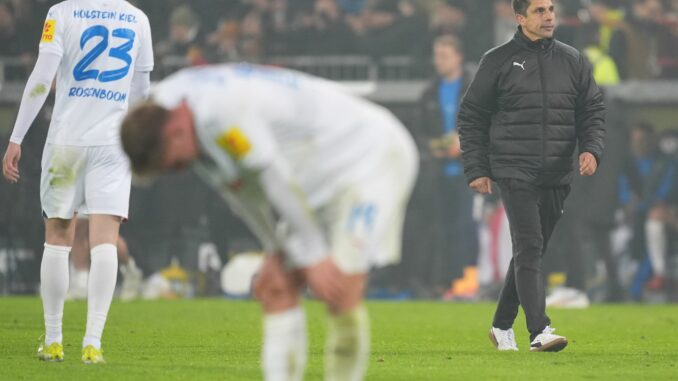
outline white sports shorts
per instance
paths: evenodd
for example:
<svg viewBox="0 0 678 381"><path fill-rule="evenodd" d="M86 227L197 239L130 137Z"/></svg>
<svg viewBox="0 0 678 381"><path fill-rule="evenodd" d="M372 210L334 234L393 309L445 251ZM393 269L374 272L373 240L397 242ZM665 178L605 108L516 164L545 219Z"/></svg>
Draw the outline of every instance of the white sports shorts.
<svg viewBox="0 0 678 381"><path fill-rule="evenodd" d="M87 147L58 145L47 143L44 149L42 161L41 186L40 190L43 213L46 218L72 219L76 213L113 215L126 219L128 215L131 180L131 173L129 162L120 145L93 146Z"/></svg>
<svg viewBox="0 0 678 381"><path fill-rule="evenodd" d="M317 210L317 215L326 231L332 256L341 270L348 274L367 273L371 267L382 267L400 262L401 253L402 233L406 210L418 171L418 155L415 143L402 126L396 129L391 136L385 137L390 143L381 160L364 180L355 182L342 191L327 205Z"/></svg>

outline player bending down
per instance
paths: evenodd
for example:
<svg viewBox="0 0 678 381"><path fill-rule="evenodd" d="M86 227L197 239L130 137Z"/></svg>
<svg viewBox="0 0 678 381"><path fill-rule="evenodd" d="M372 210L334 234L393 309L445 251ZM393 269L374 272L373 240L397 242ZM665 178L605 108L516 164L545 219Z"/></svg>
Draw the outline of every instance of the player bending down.
<svg viewBox="0 0 678 381"><path fill-rule="evenodd" d="M325 380L361 380L365 374L369 352L368 316L362 302L369 266L383 266L399 261L401 234L405 210L418 169L416 148L410 136L396 118L383 108L348 94L336 84L292 71L248 65L228 65L183 70L161 82L154 90L151 101L132 111L122 123L122 141L135 173L145 175L184 169L190 165L208 183L220 192L233 210L245 221L271 255L265 261L254 287L265 314L262 358L263 370L266 380L299 380L303 378L307 355L307 337L305 315L299 303L301 289L306 285L327 305L331 317L325 354Z"/></svg>

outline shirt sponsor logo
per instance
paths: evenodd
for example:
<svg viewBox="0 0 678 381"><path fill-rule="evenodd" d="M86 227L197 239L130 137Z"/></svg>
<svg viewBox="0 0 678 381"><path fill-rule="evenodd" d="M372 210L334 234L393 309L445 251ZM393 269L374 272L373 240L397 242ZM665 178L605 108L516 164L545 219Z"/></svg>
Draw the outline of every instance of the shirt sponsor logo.
<svg viewBox="0 0 678 381"><path fill-rule="evenodd" d="M237 127L230 127L227 132L220 136L217 140L217 144L237 160L241 159L251 151L251 143L242 131Z"/></svg>
<svg viewBox="0 0 678 381"><path fill-rule="evenodd" d="M41 38L41 42L53 42L55 34L56 20L51 19L47 20L46 19L43 29L42 37Z"/></svg>

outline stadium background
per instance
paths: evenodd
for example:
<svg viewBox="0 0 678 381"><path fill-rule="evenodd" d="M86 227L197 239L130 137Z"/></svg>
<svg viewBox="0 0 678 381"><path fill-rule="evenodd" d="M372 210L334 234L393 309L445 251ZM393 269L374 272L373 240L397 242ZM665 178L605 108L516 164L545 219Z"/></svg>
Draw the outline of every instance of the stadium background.
<svg viewBox="0 0 678 381"><path fill-rule="evenodd" d="M431 64L431 41L443 32L457 34L463 41L467 68L472 72L482 53L499 43L508 30L496 3L508 1L485 0L451 1L425 0L227 0L142 0L132 1L148 14L152 26L157 63L152 78L158 80L182 67L212 63L249 61L288 67L346 83L356 91L392 110L409 128L419 122L417 105L422 92L435 73ZM605 89L608 112L607 153L599 174L591 179L577 179L568 203L569 225L588 223L614 227L617 202L617 183L628 149L628 128L641 121L650 121L660 132L678 131L678 1L657 2L663 7L648 29L653 48L647 75L642 78L629 78ZM198 269L198 249L202 243L214 242L224 263L235 253L258 249L248 231L233 217L218 196L200 182L192 173L162 178L150 188L133 187L130 205L130 220L121 230L144 274L154 273L177 258L183 267L192 273ZM0 181L0 294L36 294L44 233L39 204L40 157L51 110L49 100L23 144L22 179L16 186ZM0 1L0 150L4 152L26 79L34 62L42 24L48 7L58 1L22 0ZM633 0L584 1L568 0L558 2L560 23L556 37L583 50L588 35L606 29L598 7L603 7L611 20L629 15ZM405 233L404 264L374 273L372 291L389 290L388 295L417 295L409 291L420 244L417 239L428 226L409 223ZM558 274L565 271L569 251L580 249L568 235L567 222L557 229L548 256L547 269ZM666 292L658 301L677 299L678 255L669 255ZM597 257L587 257L580 270L586 274L591 294L605 282L596 279L603 275ZM414 201L409 208L416 213L418 206Z"/></svg>

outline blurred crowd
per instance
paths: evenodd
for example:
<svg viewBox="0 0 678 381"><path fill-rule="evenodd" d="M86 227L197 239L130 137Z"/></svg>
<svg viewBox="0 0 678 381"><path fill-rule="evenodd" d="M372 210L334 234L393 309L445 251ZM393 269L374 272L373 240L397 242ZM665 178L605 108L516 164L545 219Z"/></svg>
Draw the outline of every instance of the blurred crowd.
<svg viewBox="0 0 678 381"><path fill-rule="evenodd" d="M149 14L154 36L159 76L182 66L227 61L265 61L271 57L321 55L407 56L426 60L434 37L443 34L455 34L464 42L466 57L470 60L477 60L482 52L509 39L515 31L515 21L509 0L242 0L224 1L202 0L131 0ZM615 68L611 70L607 64L603 70L612 72L610 82L616 80L678 77L678 0L573 0L557 2L560 24L556 38L581 49L588 49L590 57L597 61L610 57ZM0 57L20 59L25 65L24 72L30 70L46 9L57 0L1 0L0 5Z"/></svg>

